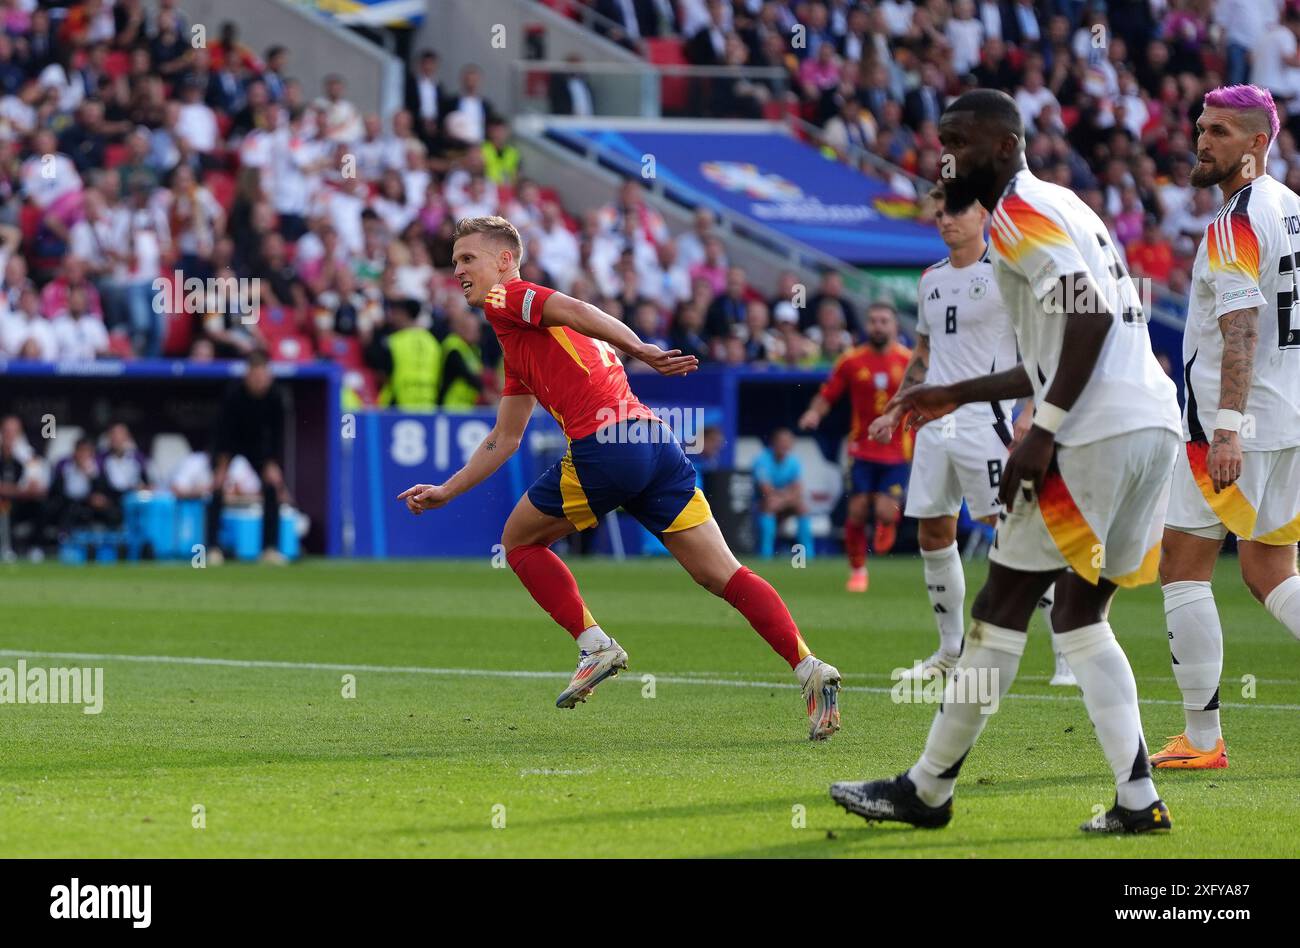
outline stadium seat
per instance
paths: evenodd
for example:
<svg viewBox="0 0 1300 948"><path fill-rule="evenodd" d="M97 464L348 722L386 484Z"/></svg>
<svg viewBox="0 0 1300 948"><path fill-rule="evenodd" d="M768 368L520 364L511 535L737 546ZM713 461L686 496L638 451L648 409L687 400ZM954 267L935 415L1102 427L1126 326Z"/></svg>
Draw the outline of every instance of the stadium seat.
<svg viewBox="0 0 1300 948"><path fill-rule="evenodd" d="M163 355L170 357L184 357L188 355L193 344L195 327L193 317L187 314L164 315L164 326Z"/></svg>
<svg viewBox="0 0 1300 948"><path fill-rule="evenodd" d="M676 37L650 38L645 41L647 60L656 65L690 65L684 53L684 45L681 39ZM665 112L685 112L689 107L689 80L683 76L666 76L661 79L661 106Z"/></svg>
<svg viewBox="0 0 1300 948"><path fill-rule="evenodd" d="M274 360L290 362L308 362L313 360L315 356L314 347L311 338L295 333L288 333L275 338L271 345L271 356Z"/></svg>
<svg viewBox="0 0 1300 948"><path fill-rule="evenodd" d="M214 170L207 173L203 182L213 196L228 214L235 199L237 187L234 175L227 171Z"/></svg>

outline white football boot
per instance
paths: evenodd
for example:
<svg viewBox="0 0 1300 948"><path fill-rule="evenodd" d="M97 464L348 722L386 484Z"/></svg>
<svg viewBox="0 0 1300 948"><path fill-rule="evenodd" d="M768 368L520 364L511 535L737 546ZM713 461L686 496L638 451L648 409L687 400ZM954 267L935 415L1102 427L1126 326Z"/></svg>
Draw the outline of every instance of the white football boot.
<svg viewBox="0 0 1300 948"><path fill-rule="evenodd" d="M616 677L619 670L628 668L628 655L611 637L609 646L589 652L581 650L578 664L569 684L556 701L557 708L572 709L579 703L585 702L599 684L608 678Z"/></svg>
<svg viewBox="0 0 1300 948"><path fill-rule="evenodd" d="M838 707L838 692L841 686L841 674L835 667L809 654L796 669L810 722L809 739L813 741L826 740L840 729L840 715Z"/></svg>

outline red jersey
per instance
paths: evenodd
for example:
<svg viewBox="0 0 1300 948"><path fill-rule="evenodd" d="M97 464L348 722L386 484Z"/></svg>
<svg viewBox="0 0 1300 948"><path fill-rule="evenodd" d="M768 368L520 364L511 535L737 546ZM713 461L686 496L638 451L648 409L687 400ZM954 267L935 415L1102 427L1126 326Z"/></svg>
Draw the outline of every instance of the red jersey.
<svg viewBox="0 0 1300 948"><path fill-rule="evenodd" d="M837 360L828 379L818 393L830 404L836 401L848 390L851 402L852 420L849 436L849 455L867 461L890 464L906 462L911 457L912 435L900 423L889 443L881 444L870 439L867 434L870 423L883 413L886 405L900 387L912 351L901 344L897 343L882 353L878 353L869 345L861 345L846 353Z"/></svg>
<svg viewBox="0 0 1300 948"><path fill-rule="evenodd" d="M656 417L632 392L616 350L604 341L593 339L565 326L543 326L542 318L545 302L556 290L515 278L493 287L482 307L503 348L505 381L502 396L531 394L556 418L570 442L587 436L613 421Z"/></svg>

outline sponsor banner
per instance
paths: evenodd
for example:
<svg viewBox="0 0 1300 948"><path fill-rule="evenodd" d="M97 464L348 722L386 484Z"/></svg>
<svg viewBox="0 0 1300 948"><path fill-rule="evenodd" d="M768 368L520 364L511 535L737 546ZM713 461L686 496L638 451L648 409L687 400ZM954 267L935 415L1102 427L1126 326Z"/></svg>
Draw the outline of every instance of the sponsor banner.
<svg viewBox="0 0 1300 948"><path fill-rule="evenodd" d="M780 237L792 240L852 264L863 266L927 266L948 253L934 226L915 222L916 202L893 193L887 186L835 161L779 130L763 133L703 132L610 127L588 128L566 126L550 130L550 136L585 149L593 145L626 169L654 178L689 202L736 211Z"/></svg>

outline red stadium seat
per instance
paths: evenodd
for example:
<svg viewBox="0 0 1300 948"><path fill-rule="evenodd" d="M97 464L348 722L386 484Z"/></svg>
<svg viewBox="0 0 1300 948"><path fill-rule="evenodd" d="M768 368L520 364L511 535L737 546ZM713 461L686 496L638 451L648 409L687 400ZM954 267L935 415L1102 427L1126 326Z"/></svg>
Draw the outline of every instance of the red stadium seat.
<svg viewBox="0 0 1300 948"><path fill-rule="evenodd" d="M124 332L114 332L109 334L109 345L108 350L111 355L119 359L128 360L135 358L135 353L130 339Z"/></svg>
<svg viewBox="0 0 1300 948"><path fill-rule="evenodd" d="M650 38L645 41L648 62L658 65L688 65L682 40L675 37ZM689 80L682 75L661 78L661 106L665 112L683 112L687 110L689 101Z"/></svg>
<svg viewBox="0 0 1300 948"><path fill-rule="evenodd" d="M204 179L203 183L222 207L228 214L233 203L237 187L235 177L228 172L219 170L208 171Z"/></svg>
<svg viewBox="0 0 1300 948"><path fill-rule="evenodd" d="M270 353L272 360L292 362L306 362L313 361L315 357L315 352L311 341L308 337L295 334L286 334L272 341Z"/></svg>
<svg viewBox="0 0 1300 948"><path fill-rule="evenodd" d="M195 318L189 314L165 314L164 318L164 334L162 350L165 356L180 358L187 357L193 344L194 338Z"/></svg>

